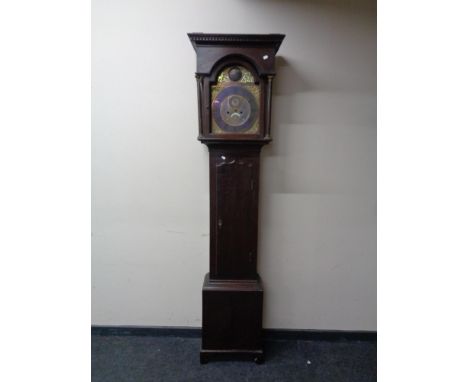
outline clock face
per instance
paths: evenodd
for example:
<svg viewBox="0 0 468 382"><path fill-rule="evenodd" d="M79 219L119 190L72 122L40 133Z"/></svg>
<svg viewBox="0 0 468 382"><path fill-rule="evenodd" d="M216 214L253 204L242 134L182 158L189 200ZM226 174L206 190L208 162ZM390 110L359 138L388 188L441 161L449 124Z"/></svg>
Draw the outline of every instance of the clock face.
<svg viewBox="0 0 468 382"><path fill-rule="evenodd" d="M216 134L257 134L259 129L259 99L260 89L259 85L255 83L253 75L246 68L239 66L225 68L218 76L217 83L211 87L212 132Z"/></svg>
<svg viewBox="0 0 468 382"><path fill-rule="evenodd" d="M248 131L257 119L258 115L258 106L254 96L249 90L241 86L226 86L218 93L212 104L212 110L214 119L219 127L224 131L234 133Z"/></svg>

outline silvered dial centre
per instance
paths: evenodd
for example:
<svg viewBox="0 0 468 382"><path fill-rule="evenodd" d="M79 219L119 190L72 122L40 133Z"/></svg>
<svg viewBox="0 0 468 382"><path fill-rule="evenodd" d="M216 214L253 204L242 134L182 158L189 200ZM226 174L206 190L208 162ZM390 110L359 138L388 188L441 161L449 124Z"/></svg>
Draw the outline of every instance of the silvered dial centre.
<svg viewBox="0 0 468 382"><path fill-rule="evenodd" d="M251 106L247 99L240 95L230 95L224 99L221 103L220 108L220 112L222 120L227 124L231 126L239 126L245 123L246 120L250 117L251 111Z"/></svg>

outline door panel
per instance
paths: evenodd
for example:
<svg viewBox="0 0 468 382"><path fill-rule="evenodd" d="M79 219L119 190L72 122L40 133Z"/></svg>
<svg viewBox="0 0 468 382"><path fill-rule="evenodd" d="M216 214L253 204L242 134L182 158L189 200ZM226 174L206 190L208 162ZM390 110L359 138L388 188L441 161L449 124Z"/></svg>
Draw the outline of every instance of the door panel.
<svg viewBox="0 0 468 382"><path fill-rule="evenodd" d="M214 221L212 226L216 233L214 238L215 242L212 247L215 253L213 276L221 278L243 279L254 278L256 273L257 226L258 205L258 156L246 155L242 152L230 151L213 157L214 184L215 200L213 204L214 210L212 217Z"/></svg>

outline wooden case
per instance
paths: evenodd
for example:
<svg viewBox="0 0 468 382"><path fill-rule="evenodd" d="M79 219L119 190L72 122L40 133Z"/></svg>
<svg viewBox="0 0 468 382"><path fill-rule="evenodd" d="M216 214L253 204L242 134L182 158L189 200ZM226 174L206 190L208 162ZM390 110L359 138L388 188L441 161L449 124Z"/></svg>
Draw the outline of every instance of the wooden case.
<svg viewBox="0 0 468 382"><path fill-rule="evenodd" d="M256 362L263 362L263 349L261 340L263 300L263 287L257 271L257 246L260 152L263 145L271 141L270 126L272 83L275 73L275 55L284 37L280 34L258 35L238 35L191 33L188 34L197 55L197 69L196 74L198 94L199 122L199 140L208 146L210 158L210 267L204 281L202 292L202 346L199 359L203 363L213 356L230 355L253 357ZM241 110L233 109L242 123L250 122L247 129L223 127L218 126L226 118L233 118L228 111L220 116L220 108L216 98L227 86L233 95L242 94L240 87L253 94L244 110L246 114L242 117L238 115ZM231 68L240 75L235 79L231 76ZM228 83L224 84L228 72Z"/></svg>

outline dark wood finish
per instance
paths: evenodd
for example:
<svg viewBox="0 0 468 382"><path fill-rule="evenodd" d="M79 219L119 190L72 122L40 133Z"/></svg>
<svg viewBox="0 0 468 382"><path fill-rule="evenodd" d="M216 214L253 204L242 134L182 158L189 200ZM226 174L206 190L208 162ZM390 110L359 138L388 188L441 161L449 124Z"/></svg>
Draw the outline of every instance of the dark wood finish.
<svg viewBox="0 0 468 382"><path fill-rule="evenodd" d="M204 282L202 296L203 296L202 349L207 353L253 352L257 355L263 354L261 340L263 288L259 276L254 280L245 280L231 281L210 279L209 274L206 274Z"/></svg>
<svg viewBox="0 0 468 382"><path fill-rule="evenodd" d="M220 144L209 146L210 156L210 233L210 274L213 279L256 279L258 200L259 159L260 145L242 146Z"/></svg>
<svg viewBox="0 0 468 382"><path fill-rule="evenodd" d="M259 75L275 74L275 55L279 48L285 36L282 34L265 34L261 35L249 34L219 34L189 33L188 35L197 54L197 73L207 75L211 74L214 65L220 61L230 56L240 56L245 57L255 65ZM269 55L268 59L262 58L265 54Z"/></svg>
<svg viewBox="0 0 468 382"><path fill-rule="evenodd" d="M191 33L189 37L197 54L197 69L196 73L198 96L199 122L199 140L208 145L210 156L210 272L206 275L202 291L202 345L199 362L206 363L211 357L226 356L245 356L259 363L263 363L262 329L263 289L260 277L257 273L257 242L260 151L263 145L271 141L270 127L272 83L275 73L275 55L284 37L278 34L264 35L235 35ZM219 73L230 66L242 66L252 74L249 80L259 92L259 99L255 106L258 110L258 130L245 135L238 130L230 130L221 134L212 132L212 101L211 96L212 86L217 83Z"/></svg>

